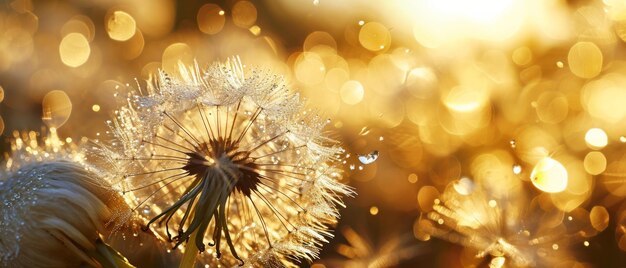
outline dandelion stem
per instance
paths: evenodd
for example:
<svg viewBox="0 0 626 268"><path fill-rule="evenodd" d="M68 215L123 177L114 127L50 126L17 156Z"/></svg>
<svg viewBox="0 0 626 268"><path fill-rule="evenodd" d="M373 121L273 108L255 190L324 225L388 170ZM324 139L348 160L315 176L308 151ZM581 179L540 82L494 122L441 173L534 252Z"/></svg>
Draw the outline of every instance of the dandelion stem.
<svg viewBox="0 0 626 268"><path fill-rule="evenodd" d="M199 251L195 244L196 236L198 230L196 228L189 237L189 241L187 242L187 246L185 249L179 268L193 268Z"/></svg>

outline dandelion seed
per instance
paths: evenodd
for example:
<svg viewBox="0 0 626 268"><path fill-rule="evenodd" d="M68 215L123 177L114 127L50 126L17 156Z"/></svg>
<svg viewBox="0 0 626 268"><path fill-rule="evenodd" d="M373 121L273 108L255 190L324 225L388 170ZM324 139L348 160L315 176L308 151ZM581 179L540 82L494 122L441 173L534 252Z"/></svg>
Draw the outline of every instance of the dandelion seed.
<svg viewBox="0 0 626 268"><path fill-rule="evenodd" d="M340 170L337 166L342 149L321 133L326 121L305 110L297 94L289 93L281 77L254 70L246 70L237 57L226 62L213 64L207 70L200 70L197 64L190 68L181 65L179 80L162 72L142 90L131 94L129 105L119 109L117 119L111 124L114 135L121 144L118 148L119 155L114 161L121 173L120 189L127 194L137 198L136 208L149 205L155 209L155 216L147 220L146 228L155 230L176 247L183 245L186 252L205 251L207 245L214 248L215 258L205 257L210 264L231 265L272 265L300 259L310 260L318 256L320 243L330 236L326 225L335 223L338 216L336 205L342 205L341 196L352 195L352 191L338 182Z"/></svg>

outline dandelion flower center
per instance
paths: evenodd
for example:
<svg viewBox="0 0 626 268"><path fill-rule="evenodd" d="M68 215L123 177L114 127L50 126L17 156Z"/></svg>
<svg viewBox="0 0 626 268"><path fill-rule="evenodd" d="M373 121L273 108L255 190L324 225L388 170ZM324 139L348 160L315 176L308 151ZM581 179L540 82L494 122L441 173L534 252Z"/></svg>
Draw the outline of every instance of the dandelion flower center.
<svg viewBox="0 0 626 268"><path fill-rule="evenodd" d="M227 185L234 185L234 187L230 187L229 192L235 189L241 192L246 196L250 196L254 189L255 191L260 180L259 172L256 172L257 166L247 151L239 151L237 145L229 139L218 138L219 139L201 143L195 151L186 154L189 158L182 169L188 171L189 175L194 177L199 180L220 176L227 179Z"/></svg>

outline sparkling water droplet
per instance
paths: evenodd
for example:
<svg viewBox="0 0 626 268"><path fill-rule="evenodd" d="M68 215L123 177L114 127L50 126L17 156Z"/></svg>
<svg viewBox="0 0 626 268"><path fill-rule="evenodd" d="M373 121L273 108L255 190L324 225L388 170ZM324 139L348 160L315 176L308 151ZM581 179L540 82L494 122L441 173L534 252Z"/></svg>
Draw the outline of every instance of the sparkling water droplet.
<svg viewBox="0 0 626 268"><path fill-rule="evenodd" d="M313 0L313 5L318 6L320 4L320 0Z"/></svg>
<svg viewBox="0 0 626 268"><path fill-rule="evenodd" d="M516 174L520 174L522 171L522 167L520 165L516 164L514 165L513 166L513 173Z"/></svg>
<svg viewBox="0 0 626 268"><path fill-rule="evenodd" d="M370 153L366 155L359 155L358 158L361 163L365 165L370 164L374 162L378 159L379 153L377 150L375 150Z"/></svg>
<svg viewBox="0 0 626 268"><path fill-rule="evenodd" d="M349 166L350 170L354 170L355 169L355 165L353 164L352 164Z"/></svg>
<svg viewBox="0 0 626 268"><path fill-rule="evenodd" d="M149 206L145 206L142 211L143 214L148 215L150 212L150 208Z"/></svg>
<svg viewBox="0 0 626 268"><path fill-rule="evenodd" d="M516 142L514 139L510 141L510 144L511 148L515 149L516 147Z"/></svg>
<svg viewBox="0 0 626 268"><path fill-rule="evenodd" d="M379 138L379 141L383 141L384 139L383 135L382 137L381 135Z"/></svg>
<svg viewBox="0 0 626 268"><path fill-rule="evenodd" d="M358 170L363 170L363 166L358 166Z"/></svg>
<svg viewBox="0 0 626 268"><path fill-rule="evenodd" d="M619 140L621 141L619 142L626 143L626 136L620 136Z"/></svg>

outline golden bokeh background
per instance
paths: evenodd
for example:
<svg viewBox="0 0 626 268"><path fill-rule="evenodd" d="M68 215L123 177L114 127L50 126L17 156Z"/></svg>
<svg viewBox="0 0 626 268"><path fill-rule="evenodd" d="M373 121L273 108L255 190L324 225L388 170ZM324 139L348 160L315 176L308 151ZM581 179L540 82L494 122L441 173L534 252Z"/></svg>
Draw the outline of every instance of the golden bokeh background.
<svg viewBox="0 0 626 268"><path fill-rule="evenodd" d="M351 0L209 1L131 0L61 1L12 0L0 2L0 133L7 139L16 135L16 131L51 128L69 143L85 137L96 139L107 135L106 123L118 105L116 95L126 87L138 87L159 69L175 74L179 63L203 65L238 54L246 65L265 68L284 75L289 84L307 99L310 107L329 119L327 134L342 142L347 152L344 158L345 182L355 187L358 197L348 200L334 238L312 267L418 267L472 267L490 262L475 262L475 252L423 232L438 223L426 220L426 216L450 189L464 196L471 193L480 185L490 185L494 198L487 201L489 207L499 206L500 196L519 191L551 218L520 218L542 232L581 218L581 228L590 230L580 242L563 236L570 249L562 262L563 267L607 267L626 262L626 4L621 0L406 0L373 1ZM562 242L550 243L553 252L564 252ZM9 142L2 143L3 152L9 151ZM490 264L504 261L495 256Z"/></svg>

